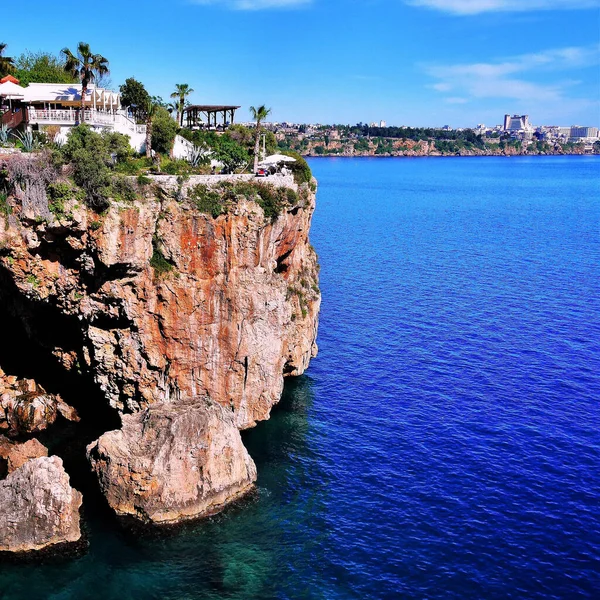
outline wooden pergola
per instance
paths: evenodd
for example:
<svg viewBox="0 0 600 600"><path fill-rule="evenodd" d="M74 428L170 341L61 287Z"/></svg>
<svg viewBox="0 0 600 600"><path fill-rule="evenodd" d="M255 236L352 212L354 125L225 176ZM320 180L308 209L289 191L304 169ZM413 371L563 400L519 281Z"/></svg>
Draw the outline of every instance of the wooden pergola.
<svg viewBox="0 0 600 600"><path fill-rule="evenodd" d="M190 129L195 127L206 126L210 128L212 126L217 127L218 118L222 117L222 126L224 127L234 122L235 111L241 107L239 106L200 105L192 105L185 108L183 112L183 120L184 126Z"/></svg>

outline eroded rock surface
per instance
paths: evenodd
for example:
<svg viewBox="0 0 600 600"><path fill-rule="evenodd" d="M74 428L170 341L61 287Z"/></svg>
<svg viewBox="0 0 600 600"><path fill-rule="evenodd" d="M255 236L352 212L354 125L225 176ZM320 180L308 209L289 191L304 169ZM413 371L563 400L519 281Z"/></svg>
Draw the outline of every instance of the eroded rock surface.
<svg viewBox="0 0 600 600"><path fill-rule="evenodd" d="M69 477L64 470L62 460L55 456L31 459L0 482L0 552L24 552L43 549L54 545L79 541L81 536L79 508L82 502L82 494L71 487Z"/></svg>
<svg viewBox="0 0 600 600"><path fill-rule="evenodd" d="M109 504L121 516L132 516L144 521L159 523L176 522L185 519L198 517L214 512L251 489L256 478L256 468L243 444L232 413L206 398L179 402L175 405L155 404L141 412L123 417L123 427L119 430L106 433L88 447L88 456Z"/></svg>
<svg viewBox="0 0 600 600"><path fill-rule="evenodd" d="M112 406L123 412L135 412L155 403L170 403L207 394L234 413L237 426L244 429L267 417L282 393L284 375L301 375L315 354L319 301L317 256L307 240L316 197L304 186L295 205L286 206L277 218L266 218L259 204L241 196L229 212L216 218L198 211L192 202L147 188L146 195L131 203L113 203L105 216L95 215L78 205L65 207L66 218L42 223L17 218L18 205L5 224L0 216L0 274L6 273L15 292L28 300L17 305L29 327L33 327L32 313L39 305L52 310L53 319L44 319L35 332L67 369L89 369ZM149 261L158 251L171 266L171 270L158 276ZM52 335L41 330L55 325Z"/></svg>
<svg viewBox="0 0 600 600"><path fill-rule="evenodd" d="M0 479L20 468L26 462L31 459L48 456L48 449L35 439L32 439L22 443L12 441L5 437L0 435Z"/></svg>
<svg viewBox="0 0 600 600"><path fill-rule="evenodd" d="M75 421L79 420L77 412L63 401L58 395L48 394L41 386L31 379L19 379L14 376L7 376L0 369L0 432L4 432L11 436L35 433L45 430L56 421L57 415L61 414L69 420Z"/></svg>

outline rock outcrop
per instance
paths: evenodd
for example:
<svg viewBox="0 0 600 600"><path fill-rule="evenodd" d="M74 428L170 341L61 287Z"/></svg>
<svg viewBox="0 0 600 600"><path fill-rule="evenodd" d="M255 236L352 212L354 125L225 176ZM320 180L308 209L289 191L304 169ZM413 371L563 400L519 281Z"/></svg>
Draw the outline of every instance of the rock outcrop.
<svg viewBox="0 0 600 600"><path fill-rule="evenodd" d="M235 176L235 186L218 188L225 211L217 217L202 211L202 197L215 195L203 187L208 178L156 178L152 185L139 184L135 201L114 201L102 216L84 207L79 196L37 216L24 210L24 199L12 198L11 215L0 219L0 301L20 319L30 336L51 352L64 369L90 374L110 405L121 413L123 429L107 433L89 447L88 455L110 505L120 514L154 522L171 522L210 513L249 490L256 477L255 468L242 443L239 431L268 418L283 389L284 377L302 374L315 354L320 299L317 258L308 238L316 197L306 183L300 188L284 178L277 179L279 189L258 187L248 176ZM37 388L26 393L8 393L0 405L0 427L10 435L39 431L62 411L66 417L69 411L59 402L45 401ZM18 476L28 463L7 478Z"/></svg>
<svg viewBox="0 0 600 600"><path fill-rule="evenodd" d="M107 433L88 447L88 456L110 506L121 516L133 516L141 520L156 523L174 522L210 514L250 490L256 478L256 468L243 444L231 411L206 398L180 402L176 405L155 404L141 412L123 417L123 425L120 430Z"/></svg>
<svg viewBox="0 0 600 600"><path fill-rule="evenodd" d="M241 195L227 213L216 218L200 212L184 197L194 182L193 178L176 195L147 189L144 197L129 203L113 203L105 216L97 216L77 205L65 208L69 221L41 222L10 217L7 228L0 223L0 264L19 294L28 299L29 310L42 306L51 311L61 328L45 341L67 369L83 368L91 371L112 406L123 412L135 412L155 403L167 403L207 395L234 412L238 428L247 428L268 417L272 407L281 397L284 375L301 375L315 354L319 303L317 256L307 240L316 197L305 187L294 205L287 206L277 218L269 219L257 203ZM160 274L150 265L152 257L159 257L168 268ZM28 324L34 320L25 313Z"/></svg>
<svg viewBox="0 0 600 600"><path fill-rule="evenodd" d="M46 429L55 422L59 414L71 421L78 421L79 417L74 409L65 403L58 395L48 394L41 386L31 379L19 379L14 376L7 376L0 369L0 432L4 432L11 436L22 435L40 432Z"/></svg>
<svg viewBox="0 0 600 600"><path fill-rule="evenodd" d="M32 439L22 443L12 441L5 437L0 435L0 479L20 468L24 464L30 459L48 456L48 449L35 439Z"/></svg>
<svg viewBox="0 0 600 600"><path fill-rule="evenodd" d="M82 495L71 487L69 477L64 470L62 460L54 456L49 458L45 457L29 460L0 483L0 552L25 552L44 549L54 545L77 542L81 538L79 510L82 502Z"/></svg>

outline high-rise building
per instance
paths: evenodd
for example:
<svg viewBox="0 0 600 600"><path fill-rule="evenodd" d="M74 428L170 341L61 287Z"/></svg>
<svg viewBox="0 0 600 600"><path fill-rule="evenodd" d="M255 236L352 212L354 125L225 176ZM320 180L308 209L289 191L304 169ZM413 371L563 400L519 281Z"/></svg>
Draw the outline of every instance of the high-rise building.
<svg viewBox="0 0 600 600"><path fill-rule="evenodd" d="M594 127L574 126L570 128L570 138L594 138L598 137L598 128Z"/></svg>
<svg viewBox="0 0 600 600"><path fill-rule="evenodd" d="M529 122L529 115L512 115L506 114L504 120L504 131L512 132L527 131L532 131L533 129L532 125Z"/></svg>

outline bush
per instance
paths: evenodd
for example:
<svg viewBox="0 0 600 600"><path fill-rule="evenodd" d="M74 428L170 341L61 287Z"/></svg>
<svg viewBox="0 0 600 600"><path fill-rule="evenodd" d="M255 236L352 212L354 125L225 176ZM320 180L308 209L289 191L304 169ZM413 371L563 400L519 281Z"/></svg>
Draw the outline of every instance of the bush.
<svg viewBox="0 0 600 600"><path fill-rule="evenodd" d="M150 265L154 270L155 276L159 277L168 273L172 271L174 267L165 257L161 251L158 246L159 242L156 238L153 241L153 254L150 260Z"/></svg>
<svg viewBox="0 0 600 600"><path fill-rule="evenodd" d="M223 214L224 210L221 193L212 189L205 185L200 184L189 190L188 198L194 202L198 210L203 213L208 214L215 218Z"/></svg>
<svg viewBox="0 0 600 600"><path fill-rule="evenodd" d="M181 159L170 159L166 158L161 161L161 172L171 175L188 175L192 173L193 169L191 165L186 161Z"/></svg>
<svg viewBox="0 0 600 600"><path fill-rule="evenodd" d="M292 172L296 184L300 185L304 183L310 183L312 180L312 173L310 167L305 159L299 154L296 152L283 150L282 154L294 158L296 162L292 163L286 163L286 165Z"/></svg>
<svg viewBox="0 0 600 600"><path fill-rule="evenodd" d="M215 149L215 159L222 163L226 172L232 172L250 163L250 155L240 144L225 134L220 139L218 145Z"/></svg>
<svg viewBox="0 0 600 600"><path fill-rule="evenodd" d="M159 153L169 155L173 146L174 140L179 128L177 124L168 111L164 107L159 107L152 121L152 149Z"/></svg>
<svg viewBox="0 0 600 600"><path fill-rule="evenodd" d="M118 176L113 178L111 184L111 194L114 199L128 202L132 202L136 199L137 195L135 188L132 182L124 177Z"/></svg>
<svg viewBox="0 0 600 600"><path fill-rule="evenodd" d="M66 204L72 201L83 201L85 198L85 194L83 190L73 187L69 182L58 182L48 185L47 191L49 198L49 208L56 218L60 219L66 216L65 210Z"/></svg>
<svg viewBox="0 0 600 600"><path fill-rule="evenodd" d="M73 178L76 184L85 190L87 202L89 206L98 212L105 210L109 206L108 198L111 183L110 172L102 157L91 151L82 148L75 151L72 157L73 171Z"/></svg>

